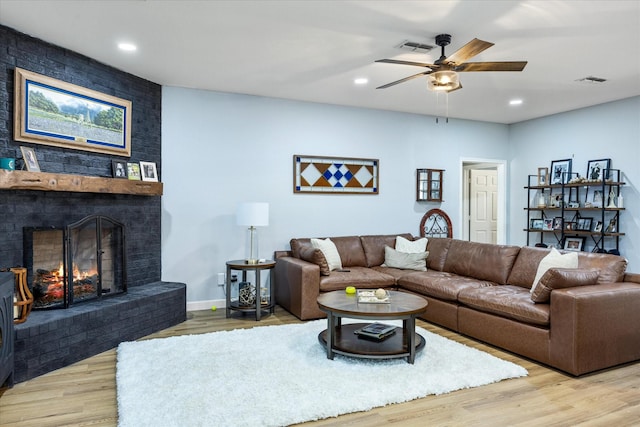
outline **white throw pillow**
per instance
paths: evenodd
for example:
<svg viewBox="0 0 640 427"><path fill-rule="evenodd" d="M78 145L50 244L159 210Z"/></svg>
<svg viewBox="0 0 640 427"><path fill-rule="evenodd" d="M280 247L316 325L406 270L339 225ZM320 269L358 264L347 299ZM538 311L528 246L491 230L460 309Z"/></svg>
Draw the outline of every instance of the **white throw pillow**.
<svg viewBox="0 0 640 427"><path fill-rule="evenodd" d="M548 255L547 255L540 261L535 278L532 285L530 292L532 292L546 271L552 268L578 268L578 252L571 252L564 254L562 254L554 248L552 248Z"/></svg>
<svg viewBox="0 0 640 427"><path fill-rule="evenodd" d="M326 259L330 271L342 269L342 265L340 256L334 243L328 238L323 240L321 239L316 239L312 238L311 243L313 247L320 250L324 255Z"/></svg>
<svg viewBox="0 0 640 427"><path fill-rule="evenodd" d="M422 253L426 251L427 243L428 241L426 237L413 241L411 241L401 236L396 236L395 250L404 253Z"/></svg>
<svg viewBox="0 0 640 427"><path fill-rule="evenodd" d="M407 269L421 271L426 271L426 259L428 255L428 252L414 253L406 253L395 250L385 245L385 261L383 266L401 269Z"/></svg>

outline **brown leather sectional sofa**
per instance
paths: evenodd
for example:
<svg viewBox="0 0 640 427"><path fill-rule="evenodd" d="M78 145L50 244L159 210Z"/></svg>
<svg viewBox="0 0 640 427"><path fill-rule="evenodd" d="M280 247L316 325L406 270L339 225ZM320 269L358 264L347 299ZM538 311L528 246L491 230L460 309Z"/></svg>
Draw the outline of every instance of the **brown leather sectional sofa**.
<svg viewBox="0 0 640 427"><path fill-rule="evenodd" d="M302 320L321 318L326 314L318 309L316 299L320 293L352 286L359 288L393 288L421 295L430 302L423 319L521 355L574 375L579 375L633 361L640 360L640 274L625 273L627 261L620 256L580 252L578 269L567 272L592 277L591 285L551 290L549 302L533 303L530 291L540 260L548 254L548 249L476 243L444 238L430 238L428 244L427 271L404 270L382 266L385 260L384 246L394 247L396 235L332 237L346 271L328 271L311 248L310 239L291 239L291 251L276 251L275 283L276 302ZM412 239L411 234L401 234L405 238ZM560 269L555 276L563 276Z"/></svg>

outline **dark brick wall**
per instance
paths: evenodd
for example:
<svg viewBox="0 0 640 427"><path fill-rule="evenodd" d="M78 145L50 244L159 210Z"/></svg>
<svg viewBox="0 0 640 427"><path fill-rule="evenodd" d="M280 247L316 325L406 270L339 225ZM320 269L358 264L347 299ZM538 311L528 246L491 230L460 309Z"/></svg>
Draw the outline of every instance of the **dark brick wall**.
<svg viewBox="0 0 640 427"><path fill-rule="evenodd" d="M111 161L115 156L13 141L14 71L16 67L21 68L132 101L132 147L130 159L120 158L129 161L150 161L156 163L161 178L161 86L102 64L92 59L34 38L0 25L0 157L21 157L20 145L35 147L41 171L111 177ZM0 234L4 243L0 246L0 267L23 265L22 230L24 226L63 226L92 214L110 216L126 225L128 287L159 281L161 277L161 197L152 197L55 192L0 190Z"/></svg>

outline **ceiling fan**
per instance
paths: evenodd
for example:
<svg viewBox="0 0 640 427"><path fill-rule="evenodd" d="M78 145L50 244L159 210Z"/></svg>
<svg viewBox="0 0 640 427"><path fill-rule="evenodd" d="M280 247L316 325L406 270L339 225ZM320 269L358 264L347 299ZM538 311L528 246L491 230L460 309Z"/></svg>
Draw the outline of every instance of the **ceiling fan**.
<svg viewBox="0 0 640 427"><path fill-rule="evenodd" d="M425 75L428 76L428 86L429 90L449 92L462 88L457 73L462 72L489 71L522 71L526 65L527 61L493 62L465 62L495 44L475 38L448 57L445 56L445 47L451 43L451 34L439 34L435 39L437 45L441 47L441 56L432 64L400 60L386 59L377 60L374 62L408 65L428 68L429 70L380 86L376 89L384 89Z"/></svg>

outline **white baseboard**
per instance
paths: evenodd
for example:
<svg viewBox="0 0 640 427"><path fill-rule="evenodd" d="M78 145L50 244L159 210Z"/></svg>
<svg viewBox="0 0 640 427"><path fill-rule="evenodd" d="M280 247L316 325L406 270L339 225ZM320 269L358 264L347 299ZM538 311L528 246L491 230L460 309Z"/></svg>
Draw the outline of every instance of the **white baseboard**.
<svg viewBox="0 0 640 427"><path fill-rule="evenodd" d="M211 300L199 301L187 302L187 311L210 310L214 305L218 309L222 309L226 307L226 300L221 299L219 300Z"/></svg>

